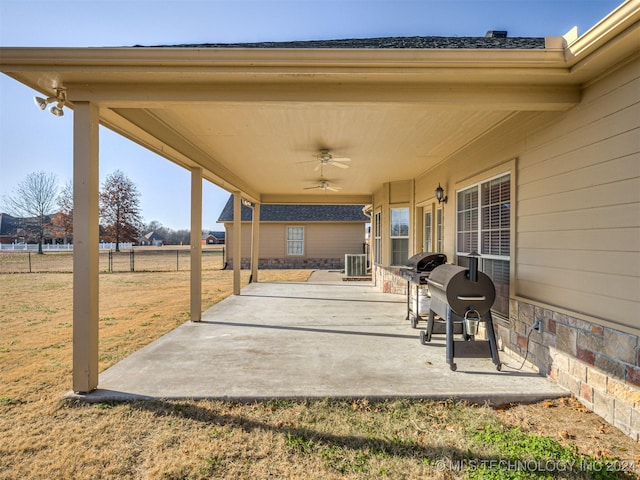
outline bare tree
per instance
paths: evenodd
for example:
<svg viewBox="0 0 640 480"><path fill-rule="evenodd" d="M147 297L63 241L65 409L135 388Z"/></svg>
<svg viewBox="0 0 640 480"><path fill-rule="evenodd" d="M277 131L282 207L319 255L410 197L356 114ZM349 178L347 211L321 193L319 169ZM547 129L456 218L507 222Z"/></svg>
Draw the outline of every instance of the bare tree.
<svg viewBox="0 0 640 480"><path fill-rule="evenodd" d="M14 189L13 193L5 198L6 207L11 215L22 218L23 227L29 238L35 239L38 244L38 253L43 254L42 246L50 215L54 213L58 189L56 176L51 173L40 171L31 173Z"/></svg>
<svg viewBox="0 0 640 480"><path fill-rule="evenodd" d="M122 172L118 170L106 177L99 199L100 203L100 215L104 229L102 238L116 243L116 251L120 252L120 242L133 242L137 240L143 226L140 208L140 195L134 183Z"/></svg>

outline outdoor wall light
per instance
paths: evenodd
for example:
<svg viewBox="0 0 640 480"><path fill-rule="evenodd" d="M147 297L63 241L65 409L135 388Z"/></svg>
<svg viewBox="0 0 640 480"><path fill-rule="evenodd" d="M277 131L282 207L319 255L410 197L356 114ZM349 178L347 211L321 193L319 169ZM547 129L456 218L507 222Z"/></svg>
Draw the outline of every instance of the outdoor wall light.
<svg viewBox="0 0 640 480"><path fill-rule="evenodd" d="M63 107L66 100L66 90L62 88L56 88L56 96L45 98L36 96L34 99L36 106L42 110L45 110L48 105L57 101L57 105L51 107L50 111L54 116L61 117L64 115Z"/></svg>
<svg viewBox="0 0 640 480"><path fill-rule="evenodd" d="M445 194L443 189L439 182L439 184L435 191L435 196L438 201L439 204L445 202L443 203L447 203L448 198Z"/></svg>

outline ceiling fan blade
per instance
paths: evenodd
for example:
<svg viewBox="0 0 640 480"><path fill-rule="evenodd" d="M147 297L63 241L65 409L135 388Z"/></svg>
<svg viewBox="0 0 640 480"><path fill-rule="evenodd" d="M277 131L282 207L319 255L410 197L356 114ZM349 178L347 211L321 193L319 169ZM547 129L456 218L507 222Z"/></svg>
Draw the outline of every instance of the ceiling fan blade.
<svg viewBox="0 0 640 480"><path fill-rule="evenodd" d="M351 162L351 160L350 158L342 157L335 157L331 159L333 160L331 161L336 162Z"/></svg>
<svg viewBox="0 0 640 480"><path fill-rule="evenodd" d="M321 186L314 186L310 187L304 187L304 189L319 189L323 187Z"/></svg>
<svg viewBox="0 0 640 480"><path fill-rule="evenodd" d="M332 191L336 192L341 190L341 187L337 187L327 186L326 189Z"/></svg>
<svg viewBox="0 0 640 480"><path fill-rule="evenodd" d="M315 171L319 170L322 166L324 164L320 163L319 163L315 166L314 171Z"/></svg>
<svg viewBox="0 0 640 480"><path fill-rule="evenodd" d="M344 164L337 162L332 162L331 165L333 165L337 167L345 169L350 167L349 166L349 165Z"/></svg>

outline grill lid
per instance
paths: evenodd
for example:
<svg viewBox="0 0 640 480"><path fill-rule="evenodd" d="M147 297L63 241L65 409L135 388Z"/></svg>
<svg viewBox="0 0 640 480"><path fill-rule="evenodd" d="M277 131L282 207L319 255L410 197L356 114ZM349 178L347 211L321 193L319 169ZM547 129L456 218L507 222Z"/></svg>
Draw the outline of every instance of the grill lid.
<svg viewBox="0 0 640 480"><path fill-rule="evenodd" d="M446 255L441 253L427 252L421 252L409 258L406 265L410 268L417 272L430 272L438 266L446 263L447 259Z"/></svg>
<svg viewBox="0 0 640 480"><path fill-rule="evenodd" d="M438 299L449 305L452 310L460 316L464 316L465 312L470 309L475 310L482 315L486 314L494 304L496 293L492 279L482 272L477 272L477 281L470 281L469 270L464 267L455 265L443 265L435 269L430 275L427 281L433 299Z"/></svg>

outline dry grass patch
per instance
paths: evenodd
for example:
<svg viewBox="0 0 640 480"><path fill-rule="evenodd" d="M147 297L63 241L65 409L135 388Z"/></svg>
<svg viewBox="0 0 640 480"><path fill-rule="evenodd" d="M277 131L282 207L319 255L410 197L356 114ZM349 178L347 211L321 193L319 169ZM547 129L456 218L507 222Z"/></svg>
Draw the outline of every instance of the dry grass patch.
<svg viewBox="0 0 640 480"><path fill-rule="evenodd" d="M537 476L508 476L509 472L490 472L457 471L455 466L473 459L494 461L506 455L494 444L479 442L476 434L492 430L509 434L515 426L527 434L542 434L542 440L559 441L558 445L578 445L579 452L598 458L614 457L630 462L640 459L638 445L593 414L583 412L568 400L498 410L459 403L401 400L373 403L364 400L276 401L242 404L214 401L162 401L88 405L60 400L71 384L71 274L1 275L0 331L0 479L32 478L129 479L293 478L297 479L380 478L546 478ZM189 319L189 272L106 274L100 276L100 366L101 371ZM203 306L208 307L231 293L231 271L206 271L203 275ZM310 271L260 271L260 281L306 281ZM590 478L584 473L553 478ZM626 473L602 478L632 478ZM243 272L243 283L248 281L248 272Z"/></svg>

